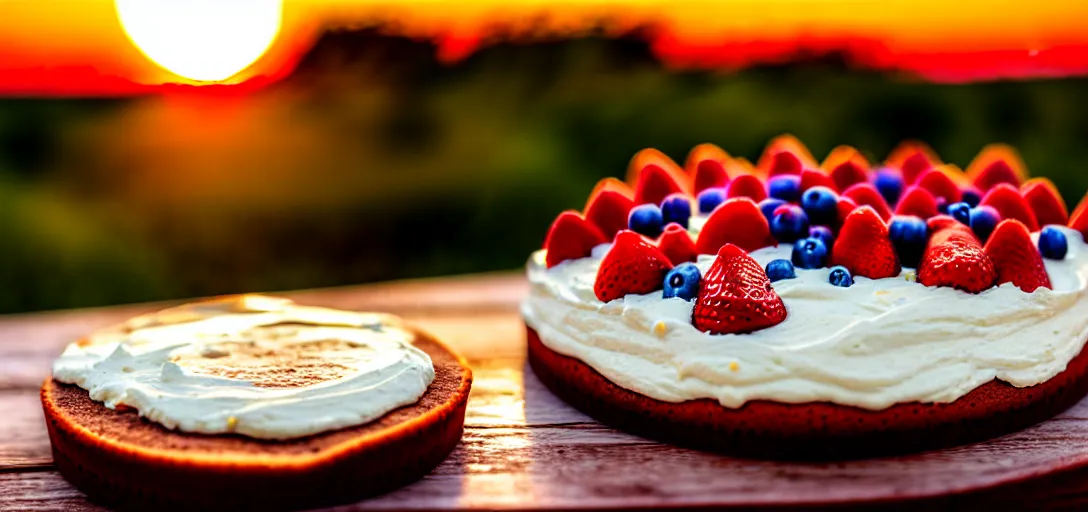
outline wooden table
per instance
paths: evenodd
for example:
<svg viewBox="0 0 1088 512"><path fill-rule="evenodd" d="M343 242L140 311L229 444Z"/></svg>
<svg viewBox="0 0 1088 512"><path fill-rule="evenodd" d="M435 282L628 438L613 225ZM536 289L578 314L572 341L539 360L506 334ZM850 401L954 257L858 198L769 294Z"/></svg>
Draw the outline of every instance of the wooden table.
<svg viewBox="0 0 1088 512"><path fill-rule="evenodd" d="M1038 506L1073 508L1088 506L1088 470L1079 468L1088 466L1088 400L1054 419L1019 433L985 443L907 457L836 463L788 463L741 460L663 445L605 427L562 403L543 387L525 365L524 334L517 307L528 286L519 274L496 274L301 292L285 294L302 302L348 309L389 311L402 315L445 340L469 359L476 375L462 445L434 473L412 486L347 508L390 509L488 508L541 509L826 505L936 507L940 508ZM37 391L53 360L65 344L88 331L163 305L142 305L0 317L0 510L102 510L66 483L53 467Z"/></svg>

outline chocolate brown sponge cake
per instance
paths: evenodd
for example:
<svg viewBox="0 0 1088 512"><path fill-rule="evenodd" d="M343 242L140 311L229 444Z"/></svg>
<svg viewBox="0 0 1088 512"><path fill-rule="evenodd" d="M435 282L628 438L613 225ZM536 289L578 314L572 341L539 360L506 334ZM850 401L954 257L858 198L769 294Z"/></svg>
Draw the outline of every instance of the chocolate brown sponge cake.
<svg viewBox="0 0 1088 512"><path fill-rule="evenodd" d="M399 324L391 317L303 307L283 300L249 296L181 307L138 318L71 346L54 366L55 374L70 385L51 378L44 383L41 396L56 465L63 476L93 499L122 509L292 509L344 503L394 489L426 475L454 449L462 434L465 409L472 378L464 360L430 336ZM140 361L141 354L160 354L164 349L140 346L173 337L177 342L166 342L169 363ZM122 373L142 374L133 382L95 377L93 372L111 372L116 365ZM188 350L197 331L216 334L208 341L197 335L198 350ZM225 317L243 319L235 325L209 324ZM167 333L178 325L201 325L200 329ZM382 359L402 339L409 347ZM162 383L144 387L140 382L160 375ZM111 346L120 335L126 340L123 350ZM385 345L372 338L378 329L385 338ZM209 397L234 394L238 400ZM93 357L96 346L106 358ZM246 302L260 306L247 312Z"/></svg>
<svg viewBox="0 0 1088 512"><path fill-rule="evenodd" d="M1088 200L1070 215L1052 183L1042 178L1027 179L1023 163L1010 147L996 145L985 148L963 173L919 143L905 143L875 167L859 150L838 147L820 164L797 140L787 136L773 140L755 166L706 144L694 149L682 167L658 151L644 150L633 159L625 182L606 178L595 188L583 210L562 212L526 266L531 291L522 305L531 367L546 386L581 410L619 428L682 445L756 457L822 459L897 454L982 440L1032 425L1072 405L1088 393L1088 275Z"/></svg>

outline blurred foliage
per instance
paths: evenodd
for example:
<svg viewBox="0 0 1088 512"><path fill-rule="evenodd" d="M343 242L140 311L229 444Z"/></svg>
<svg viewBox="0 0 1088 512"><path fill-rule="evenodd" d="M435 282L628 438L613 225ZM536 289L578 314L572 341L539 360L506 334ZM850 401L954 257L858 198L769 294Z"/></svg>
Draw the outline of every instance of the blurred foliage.
<svg viewBox="0 0 1088 512"><path fill-rule="evenodd" d="M732 154L755 159L769 138L787 131L800 137L820 159L837 144L851 144L879 160L902 138L927 140L948 161L964 166L987 142L1007 142L1019 148L1033 174L1052 177L1072 206L1088 186L1088 176L1080 170L1088 161L1088 79L945 85L922 83L909 78L849 70L833 59L732 73L665 70L638 39L590 39L490 47L451 67L436 63L432 45L360 31L327 35L288 80L254 94L198 93L102 100L0 99L0 270L0 311L11 312L250 291L291 289L519 267L539 245L552 218L563 208L581 208L592 185L604 176L622 176L629 158L639 149L654 145L680 161L694 144L714 141Z"/></svg>

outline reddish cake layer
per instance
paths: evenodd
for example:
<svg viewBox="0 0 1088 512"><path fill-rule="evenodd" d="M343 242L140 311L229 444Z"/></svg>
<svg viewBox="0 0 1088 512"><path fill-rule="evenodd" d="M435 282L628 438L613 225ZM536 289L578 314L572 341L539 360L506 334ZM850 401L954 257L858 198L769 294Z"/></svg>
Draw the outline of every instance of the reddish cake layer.
<svg viewBox="0 0 1088 512"><path fill-rule="evenodd" d="M996 379L947 404L902 403L877 411L825 402L789 404L763 400L751 401L736 409L723 407L716 401L704 399L674 403L659 401L617 386L583 362L548 349L532 328L527 327L528 357L534 372L548 388L577 408L603 422L651 438L690 447L759 458L799 459L857 458L905 453L978 441L1018 430L1046 419L1078 402L1088 391L1088 352L1082 351L1063 372L1042 384L1020 389Z"/></svg>
<svg viewBox="0 0 1088 512"><path fill-rule="evenodd" d="M440 463L460 441L472 375L464 361L440 343L424 335L417 336L416 345L431 356L437 377L417 404L396 409L376 421L356 427L285 441L264 441L236 435L199 435L169 430L140 418L134 410L114 411L90 399L85 389L46 380L41 395L56 466L65 478L96 500L125 509L275 509L309 507L346 502L397 488L423 476Z"/></svg>

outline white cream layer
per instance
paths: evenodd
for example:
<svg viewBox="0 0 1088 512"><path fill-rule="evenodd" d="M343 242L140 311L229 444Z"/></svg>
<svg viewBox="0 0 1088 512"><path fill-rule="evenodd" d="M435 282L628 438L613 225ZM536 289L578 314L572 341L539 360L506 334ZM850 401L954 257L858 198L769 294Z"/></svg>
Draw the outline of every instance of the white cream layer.
<svg viewBox="0 0 1088 512"><path fill-rule="evenodd" d="M140 415L171 429L208 434L234 433L262 439L287 439L367 423L396 408L417 402L435 377L430 356L412 345L414 336L393 316L300 306L286 299L257 296L243 296L187 305L136 318L69 345L53 366L54 379L87 389L91 398L112 409L122 405L136 409ZM304 362L316 382L277 388L277 379L298 379ZM246 376L223 376L223 370L267 371L271 366L276 372L247 380ZM200 370L201 365L218 365L219 373Z"/></svg>
<svg viewBox="0 0 1088 512"><path fill-rule="evenodd" d="M691 326L692 303L679 299L662 299L660 291L601 303L594 295L593 284L601 256L607 252L608 244L595 248L593 256L545 268L543 250L533 254L527 266L532 291L521 307L524 319L548 348L583 361L619 386L669 403L710 397L729 407L739 407L748 400L765 399L788 403L825 401L877 410L902 402L947 403L996 378L1022 388L1041 383L1060 373L1088 341L1088 249L1079 233L1068 229L1069 253L1063 261L1045 260L1054 288L1025 293L1009 283L974 295L949 288L928 288L913 281L914 270L906 269L900 277L874 280L858 277L849 289L828 284L829 269L797 270L797 278L773 283L788 312L787 320L773 327L745 335L709 335ZM789 259L792 247L785 244L751 254L762 265L779 258ZM714 257L703 255L696 264L705 273Z"/></svg>

